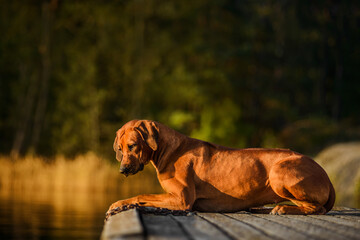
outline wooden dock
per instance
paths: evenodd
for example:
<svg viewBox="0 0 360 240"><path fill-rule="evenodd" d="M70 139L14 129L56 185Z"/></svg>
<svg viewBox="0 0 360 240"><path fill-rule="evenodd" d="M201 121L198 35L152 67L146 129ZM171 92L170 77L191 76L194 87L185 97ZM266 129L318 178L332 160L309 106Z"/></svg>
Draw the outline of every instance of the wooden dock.
<svg viewBox="0 0 360 240"><path fill-rule="evenodd" d="M325 215L310 215L306 216L286 215L279 216L266 214L256 214L247 212L229 213L201 213L199 212L191 213L186 216L162 215L158 215L143 213L136 209L131 209L112 216L105 223L101 238L103 240L128 239L148 239L152 240L169 239L214 239L218 240L227 239L269 239L300 240L318 239L329 240L334 239L338 240L353 239L360 240L360 209L338 208Z"/></svg>

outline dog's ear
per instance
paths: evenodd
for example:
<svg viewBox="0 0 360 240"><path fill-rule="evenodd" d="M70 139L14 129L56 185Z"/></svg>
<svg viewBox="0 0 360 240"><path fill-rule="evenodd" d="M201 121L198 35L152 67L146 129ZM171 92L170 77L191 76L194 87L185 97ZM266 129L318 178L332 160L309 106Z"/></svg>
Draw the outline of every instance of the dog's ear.
<svg viewBox="0 0 360 240"><path fill-rule="evenodd" d="M114 143L113 145L114 151L117 151L119 148L119 144L118 140L119 142L122 136L123 136L125 132L123 128L121 128L116 132L115 137Z"/></svg>
<svg viewBox="0 0 360 240"><path fill-rule="evenodd" d="M154 122L148 121L139 121L139 123L134 128L140 135L142 138L153 151L156 151L158 147L158 141L159 129Z"/></svg>
<svg viewBox="0 0 360 240"><path fill-rule="evenodd" d="M117 141L118 138L116 134L116 136L113 144L113 148L115 152L118 150L118 146Z"/></svg>

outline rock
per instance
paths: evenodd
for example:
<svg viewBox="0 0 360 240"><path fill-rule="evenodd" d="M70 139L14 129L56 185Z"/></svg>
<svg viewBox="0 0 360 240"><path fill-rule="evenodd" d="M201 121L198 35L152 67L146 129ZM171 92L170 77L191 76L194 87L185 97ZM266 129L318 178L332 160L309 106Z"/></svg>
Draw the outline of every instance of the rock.
<svg viewBox="0 0 360 240"><path fill-rule="evenodd" d="M336 144L325 149L318 154L315 159L327 172L334 186L336 193L336 205L339 206L355 207L360 208L360 142L351 142L349 143L344 143Z"/></svg>

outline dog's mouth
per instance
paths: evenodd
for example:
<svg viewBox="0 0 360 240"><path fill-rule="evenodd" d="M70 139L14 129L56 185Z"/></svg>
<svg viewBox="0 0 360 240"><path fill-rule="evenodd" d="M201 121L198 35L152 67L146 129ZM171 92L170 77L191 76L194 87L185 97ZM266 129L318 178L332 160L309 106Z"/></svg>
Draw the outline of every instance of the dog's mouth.
<svg viewBox="0 0 360 240"><path fill-rule="evenodd" d="M133 175L144 169L144 164L141 163L139 166L139 168L134 170L131 169L127 171L120 171L120 173L124 174L126 178L127 177L130 175Z"/></svg>

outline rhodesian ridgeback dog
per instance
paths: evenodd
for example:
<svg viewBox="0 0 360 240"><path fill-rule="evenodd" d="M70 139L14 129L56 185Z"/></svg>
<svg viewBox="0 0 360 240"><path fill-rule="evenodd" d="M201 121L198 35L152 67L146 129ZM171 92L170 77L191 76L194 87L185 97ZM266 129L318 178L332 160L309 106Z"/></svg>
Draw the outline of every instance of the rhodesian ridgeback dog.
<svg viewBox="0 0 360 240"><path fill-rule="evenodd" d="M332 209L335 199L335 191L325 171L313 159L298 153L284 149L233 149L188 137L158 122L146 120L132 120L117 131L113 147L116 153L116 158L120 163L120 172L126 175L132 175L142 170L145 165L151 162L156 169L159 181L166 193L158 194L141 195L113 203L109 210L126 205L135 204L152 207L165 208L172 210L186 210L210 212L234 212L264 205L290 201L296 205L276 205L269 214L324 214Z"/></svg>

